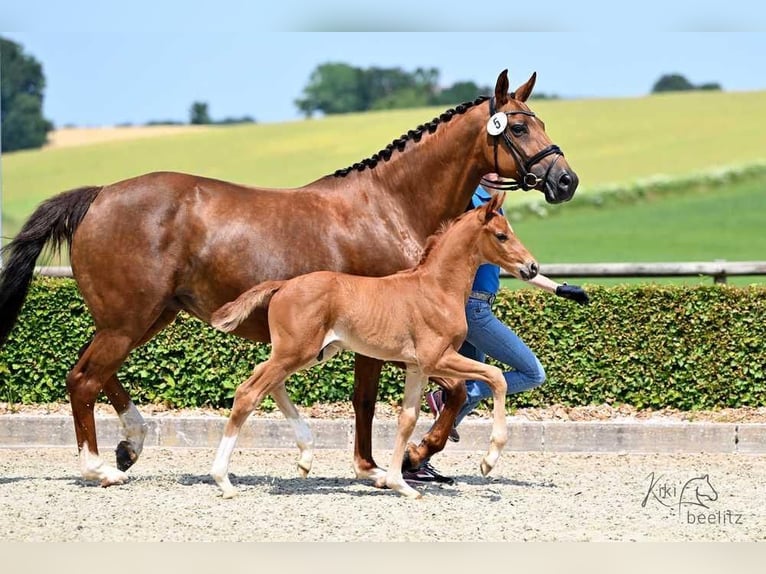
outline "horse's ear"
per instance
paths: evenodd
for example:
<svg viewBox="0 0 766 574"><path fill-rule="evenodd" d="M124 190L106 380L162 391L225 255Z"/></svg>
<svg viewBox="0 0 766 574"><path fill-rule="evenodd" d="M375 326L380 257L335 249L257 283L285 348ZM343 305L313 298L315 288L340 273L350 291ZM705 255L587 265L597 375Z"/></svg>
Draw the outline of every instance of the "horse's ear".
<svg viewBox="0 0 766 574"><path fill-rule="evenodd" d="M529 80L524 84L519 87L515 92L515 99L524 102L528 99L532 92L536 81L536 72L533 72Z"/></svg>
<svg viewBox="0 0 766 574"><path fill-rule="evenodd" d="M490 199L485 205L484 222L487 223L496 215L498 211L503 205L505 197L505 192L503 191L496 194L493 194Z"/></svg>
<svg viewBox="0 0 766 574"><path fill-rule="evenodd" d="M499 74L496 84L495 91L495 105L497 109L508 102L508 93L509 87L508 72L507 68Z"/></svg>

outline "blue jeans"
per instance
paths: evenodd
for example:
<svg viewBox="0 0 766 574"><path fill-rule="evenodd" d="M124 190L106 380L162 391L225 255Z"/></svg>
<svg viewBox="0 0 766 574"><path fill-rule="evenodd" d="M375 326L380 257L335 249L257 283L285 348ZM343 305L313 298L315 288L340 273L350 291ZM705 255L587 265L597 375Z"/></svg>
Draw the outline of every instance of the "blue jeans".
<svg viewBox="0 0 766 574"><path fill-rule="evenodd" d="M511 366L514 370L504 372L508 395L532 389L542 384L546 377L544 369L537 357L521 339L492 313L489 303L469 297L466 307L466 316L468 328L466 339L459 352L466 357L482 362L489 356L502 363ZM492 397L491 389L484 381L466 380L467 398L456 418L455 427L484 399Z"/></svg>

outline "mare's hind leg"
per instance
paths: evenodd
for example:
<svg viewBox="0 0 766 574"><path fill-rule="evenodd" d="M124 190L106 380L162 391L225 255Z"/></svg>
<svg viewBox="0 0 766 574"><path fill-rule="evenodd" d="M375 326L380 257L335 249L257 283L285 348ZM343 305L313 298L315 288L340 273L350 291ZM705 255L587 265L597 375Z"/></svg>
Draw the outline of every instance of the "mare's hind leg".
<svg viewBox="0 0 766 574"><path fill-rule="evenodd" d="M82 476L86 479L100 481L103 486L123 483L128 479L125 473L105 463L99 458L93 409L99 394L106 384L112 377L127 356L132 346L132 339L123 333L111 330L104 330L98 332L67 377L67 389L70 397L79 452Z"/></svg>
<svg viewBox="0 0 766 574"><path fill-rule="evenodd" d="M418 447L412 443L408 444L408 448L403 461L403 470L415 470L425 461L435 454L443 450L457 415L466 399L466 388L463 380L440 378L431 379L446 391L446 401L443 409L430 429L423 437Z"/></svg>
<svg viewBox="0 0 766 574"><path fill-rule="evenodd" d="M109 401L117 412L125 433L125 439L118 444L115 451L117 467L120 471L124 471L131 467L138 459L142 451L147 430L147 426L142 416L132 401L130 396L118 380L117 376L113 374L104 385L104 391ZM175 309L166 309L157 320L133 348L136 348L146 343L174 320L179 310Z"/></svg>
<svg viewBox="0 0 766 574"><path fill-rule="evenodd" d="M378 467L372 456L372 426L377 396L379 379L383 363L382 361L356 354L355 359L355 387L352 401L355 413L354 469L357 478L366 478L371 479L378 484L386 475L386 471Z"/></svg>

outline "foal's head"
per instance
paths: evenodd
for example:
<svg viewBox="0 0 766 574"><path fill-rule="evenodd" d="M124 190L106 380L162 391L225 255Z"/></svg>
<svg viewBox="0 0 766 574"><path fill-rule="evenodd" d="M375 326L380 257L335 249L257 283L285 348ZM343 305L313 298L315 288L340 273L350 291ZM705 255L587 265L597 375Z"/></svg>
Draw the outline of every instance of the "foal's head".
<svg viewBox="0 0 766 574"><path fill-rule="evenodd" d="M481 229L477 244L480 255L487 261L503 268L517 278L528 281L537 275L539 267L533 256L517 237L508 221L499 211L503 203L505 192L492 195L491 199L484 205L474 210L481 223Z"/></svg>

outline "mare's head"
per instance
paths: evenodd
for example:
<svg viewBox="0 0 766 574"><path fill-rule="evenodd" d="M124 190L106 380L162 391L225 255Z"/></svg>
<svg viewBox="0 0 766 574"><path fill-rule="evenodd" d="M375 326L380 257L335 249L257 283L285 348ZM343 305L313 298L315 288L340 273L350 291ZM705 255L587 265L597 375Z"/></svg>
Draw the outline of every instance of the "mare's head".
<svg viewBox="0 0 766 574"><path fill-rule="evenodd" d="M507 69L498 76L494 95L489 102L489 116L487 124L487 152L489 161L500 176L514 180L513 185L488 185L497 189L512 189L519 187L525 190L535 189L544 193L547 203L561 203L571 199L578 185L578 178L567 162L560 148L552 143L545 131L545 125L531 110L526 103L532 92L536 79L536 72L529 79L512 93L508 93L509 85Z"/></svg>
<svg viewBox="0 0 766 574"><path fill-rule="evenodd" d="M519 279L528 280L536 276L539 270L539 266L532 255L517 237L508 221L500 212L505 196L505 191L494 195L487 203L472 210L481 223L481 229L477 243L479 252L484 260L501 267Z"/></svg>

